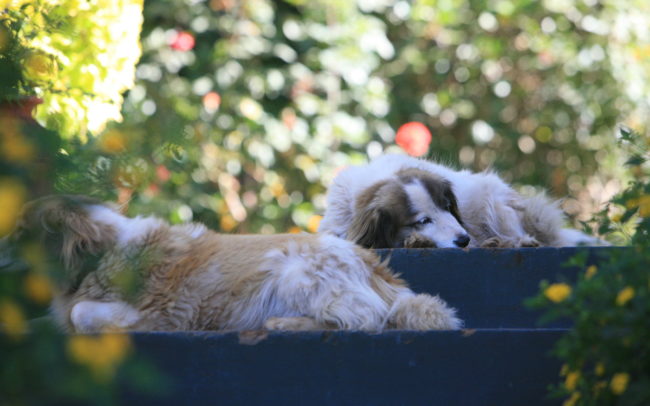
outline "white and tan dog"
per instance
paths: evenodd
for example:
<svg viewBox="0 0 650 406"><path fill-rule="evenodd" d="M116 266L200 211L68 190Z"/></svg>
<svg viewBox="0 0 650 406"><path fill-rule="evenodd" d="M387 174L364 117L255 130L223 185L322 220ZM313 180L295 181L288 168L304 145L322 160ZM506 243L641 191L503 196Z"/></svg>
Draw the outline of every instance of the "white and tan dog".
<svg viewBox="0 0 650 406"><path fill-rule="evenodd" d="M605 245L605 242L576 230L564 228L564 215L557 204L542 194L529 198L522 197L493 172L473 173L467 170L457 171L439 164L403 155L384 155L363 166L350 167L339 174L328 189L326 211L318 232L327 233L356 242L365 247L380 248L415 247L501 247L505 248L549 246Z"/></svg>
<svg viewBox="0 0 650 406"><path fill-rule="evenodd" d="M459 329L461 322L441 298L412 292L404 281L395 276L375 254L348 241L329 235L290 234L286 235L227 235L215 233L198 224L172 226L157 218L127 218L108 205L87 197L75 196L50 196L28 204L11 239L15 241L41 241L64 274L52 306L54 316L60 325L71 331L88 333L108 329L151 330L240 330L259 329L294 330L339 329L374 331L386 329Z"/></svg>

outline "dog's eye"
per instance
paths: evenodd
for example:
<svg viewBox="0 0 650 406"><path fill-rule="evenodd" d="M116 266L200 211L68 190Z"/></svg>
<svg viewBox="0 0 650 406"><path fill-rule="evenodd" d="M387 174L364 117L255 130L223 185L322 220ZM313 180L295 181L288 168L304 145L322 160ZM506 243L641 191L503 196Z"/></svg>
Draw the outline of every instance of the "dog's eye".
<svg viewBox="0 0 650 406"><path fill-rule="evenodd" d="M432 219L428 217L424 217L422 218L415 223L418 225L424 225L432 223Z"/></svg>

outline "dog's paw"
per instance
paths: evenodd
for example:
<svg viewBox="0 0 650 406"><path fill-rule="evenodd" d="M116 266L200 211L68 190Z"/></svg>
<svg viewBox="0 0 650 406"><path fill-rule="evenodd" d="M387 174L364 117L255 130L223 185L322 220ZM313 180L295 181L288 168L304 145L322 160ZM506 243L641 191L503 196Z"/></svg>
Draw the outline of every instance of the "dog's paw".
<svg viewBox="0 0 650 406"><path fill-rule="evenodd" d="M520 247L527 247L531 248L540 247L541 243L533 237L528 235L526 236L521 238L518 245Z"/></svg>
<svg viewBox="0 0 650 406"><path fill-rule="evenodd" d="M481 248L503 248L505 247L505 243L501 238L497 237L492 237L485 240L480 244Z"/></svg>
<svg viewBox="0 0 650 406"><path fill-rule="evenodd" d="M483 242L481 245L482 248L510 248L533 247L537 247L542 246L540 242L531 236L527 235L521 238L513 239L506 239L498 237L492 237L485 240Z"/></svg>
<svg viewBox="0 0 650 406"><path fill-rule="evenodd" d="M461 328L464 323L456 316L456 310L447 306L445 302L437 296L432 296L425 294L419 294L400 299L396 304L389 319L390 326L397 329L416 330L457 330Z"/></svg>
<svg viewBox="0 0 650 406"><path fill-rule="evenodd" d="M405 240L403 244L405 248L436 248L436 244L431 240L419 234L415 233L410 236Z"/></svg>
<svg viewBox="0 0 650 406"><path fill-rule="evenodd" d="M80 333L94 333L102 331L122 331L134 327L141 320L141 314L127 303L123 302L108 302L80 301L73 306L70 315L70 319L75 332Z"/></svg>
<svg viewBox="0 0 650 406"><path fill-rule="evenodd" d="M321 330L325 328L315 320L308 317L273 317L266 320L263 327L268 330L281 331L300 331Z"/></svg>

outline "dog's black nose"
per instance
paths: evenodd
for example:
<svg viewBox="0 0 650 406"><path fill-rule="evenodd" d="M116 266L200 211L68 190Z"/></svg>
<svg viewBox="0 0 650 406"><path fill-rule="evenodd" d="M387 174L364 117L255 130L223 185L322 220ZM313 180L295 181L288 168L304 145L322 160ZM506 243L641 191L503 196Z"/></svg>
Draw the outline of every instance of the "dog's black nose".
<svg viewBox="0 0 650 406"><path fill-rule="evenodd" d="M454 239L454 244L458 246L458 247L465 248L469 243L470 241L470 237L466 234L462 234L464 235L459 235L455 241Z"/></svg>

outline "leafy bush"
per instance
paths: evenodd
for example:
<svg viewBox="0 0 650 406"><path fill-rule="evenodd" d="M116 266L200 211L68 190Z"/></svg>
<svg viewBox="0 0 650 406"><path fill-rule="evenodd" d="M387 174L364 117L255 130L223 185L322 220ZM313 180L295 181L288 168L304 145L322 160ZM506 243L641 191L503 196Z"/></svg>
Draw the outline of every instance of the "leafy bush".
<svg viewBox="0 0 650 406"><path fill-rule="evenodd" d="M634 174L634 179L622 193L614 199L611 206L617 206L613 213L601 212L602 231L619 231L627 223L632 223L634 230L630 247L608 251L608 258L602 258L599 266L585 266L586 255L580 254L569 263L585 270L574 284L566 281L551 284L545 282L539 295L528 302L531 306L547 310L544 319L567 318L573 321L574 327L555 345L554 354L565 363L561 373L564 382L555 386L553 392L556 396L569 396L564 405L646 405L650 403L650 331L648 323L650 319L650 202L650 174L648 146L648 139L628 130L621 130L621 142L629 152L631 156L627 163Z"/></svg>
<svg viewBox="0 0 650 406"><path fill-rule="evenodd" d="M0 10L0 237L5 237L13 228L22 206L26 201L54 192L58 173L80 169L61 148L80 143L84 139L86 130L98 131L107 120L117 118L122 102L121 93L132 84L134 65L139 54L138 38L142 4L135 1L74 2L75 1L10 1L11 8ZM13 251L5 239L0 238L0 405L74 404L119 404L116 376L122 377L121 387L137 391L160 390L160 374L132 351L131 337L119 334L100 334L93 336L65 336L45 317L61 270L46 260L40 241L33 241ZM37 116L55 130L44 128L31 118L32 109L41 102Z"/></svg>
<svg viewBox="0 0 650 406"><path fill-rule="evenodd" d="M91 1L63 0L20 0L10 2L12 6L0 14L0 40L2 55L0 62L15 79L14 86L3 86L2 99L7 100L23 99L26 94L38 96L43 99L43 104L38 108L36 116L49 128L57 131L65 137L78 137L85 140L88 132L95 133L102 131L108 120L121 120L122 93L133 85L136 63L140 56L139 36L142 19L142 0L114 1L107 0Z"/></svg>
<svg viewBox="0 0 650 406"><path fill-rule="evenodd" d="M324 207L326 186L343 166L362 163L384 151L400 151L396 131L408 122L421 122L432 133L406 145L406 150L475 170L493 167L525 192L538 185L560 198L569 214L584 220L620 189L625 180L616 156L614 128L621 121L638 127L647 107L650 38L644 32L650 24L649 2L639 0L632 3L584 1L400 1L346 2L257 0L246 2L220 1L160 0L145 3L142 39L143 54L136 73L136 84L125 97L122 122L82 148L77 167L89 170L73 170L60 176L58 188L126 202L131 213L154 213L176 222L194 219L226 232L274 232L315 230ZM79 147L65 147L73 157L79 157Z"/></svg>

